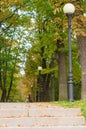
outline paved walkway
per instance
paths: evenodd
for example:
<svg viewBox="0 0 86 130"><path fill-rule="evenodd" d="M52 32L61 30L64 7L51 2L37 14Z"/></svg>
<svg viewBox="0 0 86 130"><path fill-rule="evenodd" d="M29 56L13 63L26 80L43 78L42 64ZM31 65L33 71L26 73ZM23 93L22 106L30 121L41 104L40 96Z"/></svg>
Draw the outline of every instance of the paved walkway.
<svg viewBox="0 0 86 130"><path fill-rule="evenodd" d="M86 124L85 119L82 115L81 110L80 108L64 108L51 103L0 103L0 130L86 130Z"/></svg>

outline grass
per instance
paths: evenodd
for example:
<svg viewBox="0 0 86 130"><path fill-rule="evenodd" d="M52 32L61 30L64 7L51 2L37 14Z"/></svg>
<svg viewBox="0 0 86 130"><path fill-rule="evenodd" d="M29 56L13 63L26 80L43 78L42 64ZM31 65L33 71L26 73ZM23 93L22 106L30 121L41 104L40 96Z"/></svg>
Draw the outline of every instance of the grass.
<svg viewBox="0 0 86 130"><path fill-rule="evenodd" d="M55 102L55 104L60 105L64 107L69 107L69 108L73 107L77 107L81 108L82 113L86 120L86 101L82 101L80 100L81 101L76 101L72 102L64 101Z"/></svg>

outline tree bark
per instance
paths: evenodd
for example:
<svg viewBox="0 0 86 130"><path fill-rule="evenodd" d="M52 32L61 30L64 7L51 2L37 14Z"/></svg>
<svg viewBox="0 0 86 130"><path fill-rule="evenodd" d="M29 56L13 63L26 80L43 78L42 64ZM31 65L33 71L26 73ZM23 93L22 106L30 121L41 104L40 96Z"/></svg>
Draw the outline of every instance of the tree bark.
<svg viewBox="0 0 86 130"><path fill-rule="evenodd" d="M54 74L52 74L51 77L50 82L49 95L49 101L55 101L55 88L54 84L55 80Z"/></svg>
<svg viewBox="0 0 86 130"><path fill-rule="evenodd" d="M66 66L66 61L65 52L62 50L61 50L64 46L64 45L58 42L57 45L58 43L58 71L59 85L59 100L67 100L68 99L67 92L67 79Z"/></svg>
<svg viewBox="0 0 86 130"><path fill-rule="evenodd" d="M56 72L52 71L50 77L49 90L49 101L55 101L55 74L54 73ZM55 67L55 62L56 58L54 53L54 56L53 56L49 66L50 69L51 67L51 69Z"/></svg>
<svg viewBox="0 0 86 130"><path fill-rule="evenodd" d="M82 72L82 85L81 94L81 98L82 100L86 100L86 36L77 36L78 46L79 53L80 57L80 61Z"/></svg>

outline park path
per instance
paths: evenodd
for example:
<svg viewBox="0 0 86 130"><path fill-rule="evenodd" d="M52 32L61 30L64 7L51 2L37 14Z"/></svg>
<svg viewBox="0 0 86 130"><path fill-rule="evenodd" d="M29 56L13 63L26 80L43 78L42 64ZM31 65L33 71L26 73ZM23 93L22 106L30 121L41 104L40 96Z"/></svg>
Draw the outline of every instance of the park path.
<svg viewBox="0 0 86 130"><path fill-rule="evenodd" d="M81 110L80 108L69 108L63 107L50 103L0 103L0 130L86 130L86 124L85 119L82 115Z"/></svg>

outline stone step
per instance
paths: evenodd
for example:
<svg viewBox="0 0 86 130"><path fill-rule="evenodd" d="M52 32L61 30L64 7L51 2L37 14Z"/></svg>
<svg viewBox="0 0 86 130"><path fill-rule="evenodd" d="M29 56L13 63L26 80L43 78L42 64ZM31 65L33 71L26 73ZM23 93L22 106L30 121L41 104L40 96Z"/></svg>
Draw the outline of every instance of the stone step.
<svg viewBox="0 0 86 130"><path fill-rule="evenodd" d="M79 108L32 108L34 109L30 108L29 111L29 116L31 117L35 116L36 117L40 116L38 117L43 116L41 117L46 116L47 116L50 117L48 116L52 117L65 116L80 116L81 114L81 109Z"/></svg>
<svg viewBox="0 0 86 130"><path fill-rule="evenodd" d="M33 118L35 117L23 118L0 118L0 127L6 126L7 127L22 127L37 126L53 126L66 125L70 125L74 126L85 125L85 120L83 116L78 117L74 117L70 116L71 117L42 117L38 118L40 117L37 117Z"/></svg>
<svg viewBox="0 0 86 130"><path fill-rule="evenodd" d="M46 103L0 103L0 130L86 130L85 118L82 116L81 115L81 109L79 108L65 108L58 106L54 104Z"/></svg>
<svg viewBox="0 0 86 130"><path fill-rule="evenodd" d="M27 109L0 109L0 118L7 118L5 117L9 118L22 117L28 117L29 113L29 110Z"/></svg>
<svg viewBox="0 0 86 130"><path fill-rule="evenodd" d="M29 107L29 103L0 103L0 109L24 109Z"/></svg>
<svg viewBox="0 0 86 130"><path fill-rule="evenodd" d="M13 109L17 108L15 109L19 108L17 109L22 108L28 108L26 107L30 108L34 108L47 107L57 107L57 105L52 104L45 102L47 103L24 103L22 102L18 103L10 102L12 103L5 102L7 103L0 103L0 109L5 108L3 109L11 108L15 108Z"/></svg>
<svg viewBox="0 0 86 130"><path fill-rule="evenodd" d="M49 103L45 102L47 103L14 103L10 102L12 103L0 103L0 109L8 109L6 108L12 109L10 108L14 109L18 109L31 108L58 108L56 107L63 108L55 104Z"/></svg>
<svg viewBox="0 0 86 130"><path fill-rule="evenodd" d="M86 126L51 126L49 127L1 127L0 130L86 130Z"/></svg>
<svg viewBox="0 0 86 130"><path fill-rule="evenodd" d="M46 116L50 117L48 116L52 117L56 117L59 116L57 117L62 116L80 116L81 114L81 110L78 108L38 108L40 109L36 108L28 108L24 109L26 108L21 109L23 108L19 109L18 108L16 109L12 109L6 108L8 109L0 109L0 118L3 117L29 117L27 116L32 117L41 117Z"/></svg>

